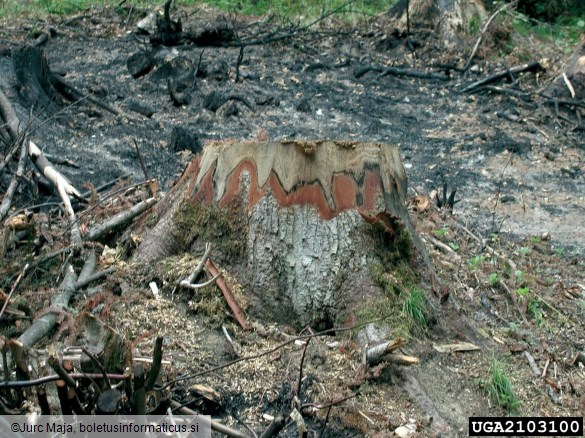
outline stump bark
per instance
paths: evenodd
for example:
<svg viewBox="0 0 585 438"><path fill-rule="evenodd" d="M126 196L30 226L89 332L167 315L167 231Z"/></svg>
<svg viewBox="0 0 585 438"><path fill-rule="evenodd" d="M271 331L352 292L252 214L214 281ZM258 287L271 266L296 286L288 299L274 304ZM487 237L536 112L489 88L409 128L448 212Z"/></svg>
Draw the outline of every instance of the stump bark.
<svg viewBox="0 0 585 438"><path fill-rule="evenodd" d="M585 35L582 35L579 43L573 52L570 58L564 68L562 74L558 75L546 88L546 94L551 97L559 99L571 99L582 102L585 97Z"/></svg>
<svg viewBox="0 0 585 438"><path fill-rule="evenodd" d="M256 315L296 326L311 324L318 327L328 327L351 320L355 308L366 300L381 296L382 292L371 278L370 265L381 262L380 243L368 222L381 225L390 245L403 232L413 231L405 205L407 180L397 147L388 144L320 141L314 142L292 141L288 142L226 142L207 145L202 154L193 160L161 206L157 225L147 233L135 255L137 262L151 263L165 256L182 251L201 251L205 239L215 240L215 257L234 274L252 297L253 311Z"/></svg>
<svg viewBox="0 0 585 438"><path fill-rule="evenodd" d="M410 31L431 30L441 37L444 47L451 48L461 45L462 41L460 34L468 30L470 21L474 18L482 20L487 15L482 0L469 0L465 1L451 0L399 0L389 11L389 15L397 19L396 29L404 33L409 29Z"/></svg>

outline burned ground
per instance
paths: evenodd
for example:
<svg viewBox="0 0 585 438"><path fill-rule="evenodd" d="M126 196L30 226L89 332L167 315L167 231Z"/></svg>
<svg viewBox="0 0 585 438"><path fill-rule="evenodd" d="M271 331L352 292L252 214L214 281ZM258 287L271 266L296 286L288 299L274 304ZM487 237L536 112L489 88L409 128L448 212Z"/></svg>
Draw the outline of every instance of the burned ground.
<svg viewBox="0 0 585 438"><path fill-rule="evenodd" d="M446 215L432 206L420 212L412 208L413 219L452 295L448 308L436 307L438 323L426 333L411 339L407 352L421 359L421 366L406 369L390 366L375 377L360 380L359 395L332 409L328 433L337 437L343 428L370 437L415 419L423 437L444 431L444 436L464 436L468 416L503 413L491 404L484 388L492 355L505 357L525 415L577 415L585 410L585 379L583 368L571 362L577 350L583 351L585 221L585 138L582 124L557 118L554 109L531 95L530 102L497 92L461 93L462 87L506 65L548 58L546 72L521 76L517 85L530 92L542 89L558 72L567 58L548 43L517 38L518 52L499 58L497 51L485 50L474 69L462 75L452 70L448 81L369 73L355 75L365 65L394 66L423 70L438 64L463 63L467 52L444 53L432 34L418 34L416 57L403 40L393 35L384 16L351 27L331 19L289 38L245 47L236 83L239 48L186 46L160 49L155 56L156 68L135 80L127 71L127 61L135 53L151 49L147 38L133 33L139 11L89 11L56 23L57 34L44 48L51 71L64 74L67 82L119 109L118 117L84 100L49 118L42 115L34 136L49 155L73 161L78 167L58 167L80 188L86 181L97 186L129 173L134 181L144 178L133 144L137 141L151 177L159 178L164 190L170 188L194 153L190 147L218 139L330 139L382 142L399 145L409 180L409 196L429 196L445 184L458 190L453 216ZM148 286L117 281L126 297L106 321L133 340L156 331L167 338L176 374L196 372L202 363L219 364L234 356L224 338L201 324L221 321L222 303L170 294L183 273L178 262L175 274L166 269L137 277L145 281L156 277L163 285L164 301L147 301L132 294ZM294 347L214 373L195 382L215 388L222 398L221 416L234 424L236 416L258 432L267 425L261 414L287 413L294 392L302 347ZM304 402L324 404L347 396L360 370L351 339L342 338L340 346L325 339L311 343L305 368ZM6 23L0 31L0 85L25 121L30 111L17 87L10 53L33 41L40 23ZM268 32L275 24L258 19L226 17L202 8L183 24L197 28L210 21L237 27L240 38ZM282 327L246 334L230 325L246 351L264 351L288 336ZM480 352L442 354L432 346L471 338L481 346ZM169 75L184 76L197 67L197 72L180 91L188 103L177 105L168 94ZM535 379L523 352L530 351L548 377ZM17 252L8 253L3 270L13 279ZM311 419L310 428L320 430L327 412L320 411ZM189 403L189 384L177 386L175 395ZM135 340L135 348L149 354L151 339ZM514 288L490 279L492 274L511 277ZM529 288L535 299L526 300L514 289ZM440 240L454 251L440 252L432 239ZM46 202L47 198L33 199L23 192L24 203ZM485 251L486 246L497 249L498 257ZM521 274L509 272L509 260ZM50 288L51 279L39 281Z"/></svg>

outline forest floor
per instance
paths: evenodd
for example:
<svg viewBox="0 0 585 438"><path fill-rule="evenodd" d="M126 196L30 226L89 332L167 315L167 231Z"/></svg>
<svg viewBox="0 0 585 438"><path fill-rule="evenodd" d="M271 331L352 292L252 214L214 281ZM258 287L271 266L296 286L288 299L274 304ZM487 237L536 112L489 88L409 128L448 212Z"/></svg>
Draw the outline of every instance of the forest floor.
<svg viewBox="0 0 585 438"><path fill-rule="evenodd" d="M434 306L435 322L423 333L411 335L403 352L421 359L417 367L391 365L365 376L352 332L313 340L306 351L301 402L323 405L351 396L331 409L307 409L309 429L324 436L389 436L399 425L415 424L417 436L467 436L468 417L507 414L489 395L490 367L500 359L521 404L518 412L525 416L582 416L585 411L585 364L574 359L585 350L585 133L570 112L564 120L536 94L558 75L570 55L559 50L554 41L508 34L514 49L505 48L497 37L486 38L472 69L463 74L451 70L448 80L420 79L376 72L356 73L366 65L445 73L444 64L464 65L470 50L444 50L433 33L421 31L408 38L392 33L387 16L372 18L353 26L336 21L334 16L283 39L246 46L238 69L238 41L227 41L227 47L187 45L159 50L153 71L135 80L127 71L128 57L149 47L148 37L135 34L135 25L145 11L122 9L93 11L45 23L25 20L0 25L0 85L24 121L31 111L17 86L10 55L23 45L30 45L47 24L57 31L44 47L51 71L61 73L69 83L118 109L117 116L84 100L63 109L34 130L34 137L50 156L69 160L77 166L57 166L79 188L88 182L95 187L122 176L133 182L144 179L134 144L138 144L150 177L158 178L163 190L170 189L199 146L216 139L332 139L399 144L408 179L410 200L432 197L444 187L456 188L458 201L450 214L432 204L421 211L411 204L411 217L450 293L449 304ZM149 299L148 275L137 274L133 281L114 279L102 286L92 302L103 320L130 342L138 356L152 354L152 337L165 336L166 378L197 372L238 357L270 350L295 335L289 329L258 320L253 332L244 332L225 316L221 302L211 294L197 298L175 287L185 273L178 256L176 269L160 280L161 300ZM290 414L304 345L294 342L269 354L176 384L167 390L175 398L248 434L242 423L259 433L269 424L266 415ZM202 29L214 22L237 28L241 40L291 31L263 18L225 16L208 9L182 11L185 28ZM539 60L547 71L519 76L516 86L530 94L528 99L484 89L462 94L463 87L500 69ZM36 270L21 285L21 295L41 308L57 283L54 266ZM8 292L31 246L15 244L0 263L3 290ZM184 73L196 65L200 71L186 90L190 102L177 107L167 92L168 77ZM477 351L440 353L436 345L470 341L480 347ZM16 208L52 200L45 195L32 196L24 184ZM61 245L58 219L46 232L53 249ZM224 324L242 349L236 354L220 329ZM10 321L7 334L16 335L23 327ZM216 393L207 403L199 384ZM119 262L103 254L100 267ZM285 428L285 436L296 436L294 422ZM87 301L79 295L75 308L87 308ZM470 37L465 47L472 47L476 37ZM3 189L10 175L2 175Z"/></svg>

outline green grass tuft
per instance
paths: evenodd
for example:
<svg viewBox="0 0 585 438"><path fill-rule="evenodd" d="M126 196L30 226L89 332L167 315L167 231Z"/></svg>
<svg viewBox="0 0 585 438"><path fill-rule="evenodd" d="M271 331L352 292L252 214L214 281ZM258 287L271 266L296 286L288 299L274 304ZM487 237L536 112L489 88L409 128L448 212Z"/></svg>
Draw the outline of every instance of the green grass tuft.
<svg viewBox="0 0 585 438"><path fill-rule="evenodd" d="M487 383L487 389L488 393L494 402L503 408L507 410L509 414L515 415L519 413L521 403L514 392L504 366L501 362L494 358L491 363L489 370L489 379Z"/></svg>
<svg viewBox="0 0 585 438"><path fill-rule="evenodd" d="M410 333L421 333L426 331L430 323L432 316L432 309L425 292L422 289L414 288L410 292L403 305L403 314L408 321L409 329Z"/></svg>
<svg viewBox="0 0 585 438"><path fill-rule="evenodd" d="M206 4L226 12L258 16L267 14L271 14L288 22L306 23L319 17L324 14L334 11L336 17L348 22L352 22L361 17L372 15L387 11L397 0L357 0L348 2L343 0L244 0L240 1L226 0L176 0L176 5L183 6L195 6L201 4ZM42 18L48 15L63 15L77 13L95 7L117 7L121 0L0 0L0 17L21 17ZM164 0L127 0L124 6L149 6L162 5Z"/></svg>

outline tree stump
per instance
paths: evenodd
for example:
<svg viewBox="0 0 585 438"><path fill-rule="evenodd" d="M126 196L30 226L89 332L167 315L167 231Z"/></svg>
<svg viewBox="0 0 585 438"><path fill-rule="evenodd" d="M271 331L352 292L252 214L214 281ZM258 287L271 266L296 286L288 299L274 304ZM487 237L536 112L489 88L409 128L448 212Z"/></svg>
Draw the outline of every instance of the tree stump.
<svg viewBox="0 0 585 438"><path fill-rule="evenodd" d="M404 33L408 31L418 31L422 29L434 31L442 40L445 47L450 48L462 45L460 34L468 29L470 21L474 18L482 19L487 15L482 0L454 1L430 0L399 0L389 11L389 15L397 19L396 29Z"/></svg>
<svg viewBox="0 0 585 438"><path fill-rule="evenodd" d="M563 70L562 74L558 75L546 88L546 94L552 98L563 99L572 99L576 101L583 101L585 98L585 35L584 35L570 57Z"/></svg>
<svg viewBox="0 0 585 438"><path fill-rule="evenodd" d="M50 69L43 50L35 47L24 47L14 51L12 57L18 90L23 99L25 104L29 107L34 108L36 114L42 112L48 115L52 115L59 111L61 100L58 90L57 91L58 84Z"/></svg>
<svg viewBox="0 0 585 438"><path fill-rule="evenodd" d="M212 240L214 245L213 257L227 267L252 296L252 308L255 315L297 326L329 327L350 321L356 306L383 293L371 277L370 265L381 262L380 245L396 245L403 233L413 232L405 205L407 179L397 147L387 144L323 141L284 141L280 142L225 142L206 145L202 154L192 161L160 207L158 223L146 236L134 256L138 262L150 263L165 256L185 250L202 251L204 240ZM384 239L371 230L377 227L383 230Z"/></svg>

